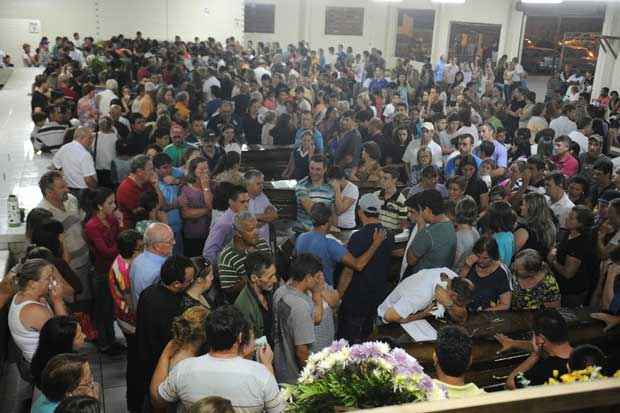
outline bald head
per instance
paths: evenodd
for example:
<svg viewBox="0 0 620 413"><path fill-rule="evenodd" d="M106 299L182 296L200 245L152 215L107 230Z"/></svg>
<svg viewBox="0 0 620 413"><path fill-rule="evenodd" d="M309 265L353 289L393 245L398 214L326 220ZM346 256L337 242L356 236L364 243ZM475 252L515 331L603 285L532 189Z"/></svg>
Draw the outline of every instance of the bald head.
<svg viewBox="0 0 620 413"><path fill-rule="evenodd" d="M152 223L146 228L144 235L144 242L146 249L158 255L165 256L171 255L172 247L174 244L174 234L171 228L167 224L159 223Z"/></svg>
<svg viewBox="0 0 620 413"><path fill-rule="evenodd" d="M89 127L85 127L81 126L83 127L78 127L75 131L74 136L74 140L80 143L89 150L92 144L92 131Z"/></svg>

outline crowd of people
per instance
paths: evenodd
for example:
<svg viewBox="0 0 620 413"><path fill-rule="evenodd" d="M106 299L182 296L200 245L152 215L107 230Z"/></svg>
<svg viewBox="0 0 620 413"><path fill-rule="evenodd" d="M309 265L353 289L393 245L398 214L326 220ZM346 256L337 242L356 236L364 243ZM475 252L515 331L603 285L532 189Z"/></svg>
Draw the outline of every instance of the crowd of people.
<svg viewBox="0 0 620 413"><path fill-rule="evenodd" d="M237 39L155 41L137 33L133 39L120 35L98 43L91 37L42 39L35 53L27 51L32 64L44 67L32 88L32 143L37 154L51 158L52 166L38 181L44 200L26 216L27 254L3 280L0 299L8 308L9 331L21 354L21 378L34 386L32 413L96 411L98 391L87 361L78 353L86 340L95 342L100 353L116 356L126 351L127 408L130 412L153 411L177 405L180 412L281 412L287 407L278 384L295 382L308 357L340 337L357 344L368 340L380 323L405 323L434 316L453 322L438 333L435 358L436 375L452 397L474 396L484 391L463 379L471 361L472 341L461 325L479 311L537 310L530 342L497 335L501 349L531 350L531 356L508 377L506 388L545 383L555 369L561 373L587 362L604 363L597 347L572 348L568 340L568 326L556 308L589 306L609 330L620 323L620 174L608 154L617 130L618 94L605 89L593 99L589 79L570 69L551 85L543 104L527 86L526 75L517 59L462 62L441 57L435 66L399 59L389 69L379 49L356 53L344 47L314 50L305 42L281 48L278 44L241 44ZM279 212L263 191L265 177L259 168L244 167L243 144L290 145L291 155L282 177L294 179L297 216L291 230L292 253L283 254ZM115 321L124 335L124 345L114 334Z"/></svg>

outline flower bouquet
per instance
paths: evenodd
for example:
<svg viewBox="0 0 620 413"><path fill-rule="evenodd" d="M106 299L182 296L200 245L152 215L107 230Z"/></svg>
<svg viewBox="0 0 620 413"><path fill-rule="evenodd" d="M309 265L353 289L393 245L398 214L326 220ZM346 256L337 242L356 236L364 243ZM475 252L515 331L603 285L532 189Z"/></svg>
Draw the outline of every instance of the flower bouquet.
<svg viewBox="0 0 620 413"><path fill-rule="evenodd" d="M554 369L552 377L548 379L547 384L551 384L551 385L563 383L586 382L604 379L607 378L601 372L601 367L593 366L589 366L582 370L577 370L567 373L560 375L558 371Z"/></svg>
<svg viewBox="0 0 620 413"><path fill-rule="evenodd" d="M344 340L336 341L329 347L310 356L297 384L288 386L289 399L288 412L321 412L325 413L358 408L367 408L431 400L437 400L446 398L444 389L439 386L425 373L417 360L399 348L390 349L387 344L380 342L369 342L351 346Z"/></svg>

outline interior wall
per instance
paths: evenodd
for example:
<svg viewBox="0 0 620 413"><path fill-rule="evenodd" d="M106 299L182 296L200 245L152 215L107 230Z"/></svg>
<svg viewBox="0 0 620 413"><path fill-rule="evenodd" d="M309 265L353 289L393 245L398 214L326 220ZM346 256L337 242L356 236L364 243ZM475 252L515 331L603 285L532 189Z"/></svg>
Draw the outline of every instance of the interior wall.
<svg viewBox="0 0 620 413"><path fill-rule="evenodd" d="M0 5L0 18L37 19L41 21L41 36L55 37L59 35L70 37L76 31L84 36L90 35L98 39L107 38L120 33L132 36L139 30L147 37L162 39L172 39L177 34L186 39L213 37L221 41L228 37L233 36L240 38L243 34L243 0L80 0L1 0ZM0 44L4 36L4 28L0 26Z"/></svg>

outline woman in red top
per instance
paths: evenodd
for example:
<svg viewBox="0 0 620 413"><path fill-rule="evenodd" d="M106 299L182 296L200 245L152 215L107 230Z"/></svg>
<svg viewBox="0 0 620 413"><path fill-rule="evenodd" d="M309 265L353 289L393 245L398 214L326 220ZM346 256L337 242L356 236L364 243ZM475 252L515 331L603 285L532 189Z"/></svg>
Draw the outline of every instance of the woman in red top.
<svg viewBox="0 0 620 413"><path fill-rule="evenodd" d="M123 346L115 342L113 323L114 319L114 312L113 303L107 280L108 272L114 260L118 254L117 239L122 221L122 215L116 210L115 195L113 191L103 186L87 193L85 198L88 212L87 221L84 228L87 241L92 254L95 258L95 271L92 278L92 289L94 304L93 317L99 333L98 342L99 351L108 354L117 354L123 350Z"/></svg>

